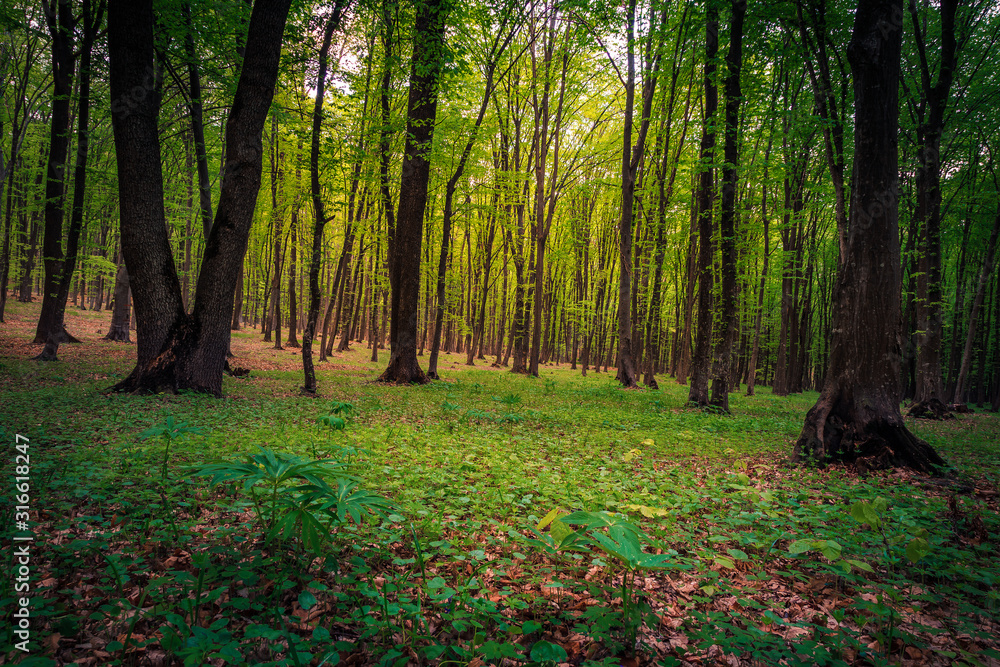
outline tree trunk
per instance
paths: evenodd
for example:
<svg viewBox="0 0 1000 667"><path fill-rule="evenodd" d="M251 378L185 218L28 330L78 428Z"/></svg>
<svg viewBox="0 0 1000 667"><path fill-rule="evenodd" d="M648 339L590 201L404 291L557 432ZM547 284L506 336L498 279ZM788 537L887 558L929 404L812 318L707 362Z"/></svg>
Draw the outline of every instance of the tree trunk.
<svg viewBox="0 0 1000 667"><path fill-rule="evenodd" d="M737 299L737 281L736 216L737 212L736 191L738 183L737 167L739 162L738 143L739 110L742 94L740 78L742 66L742 46L746 0L733 0L729 47L726 58L727 72L725 83L725 112L724 165L722 169L722 184L720 222L721 268L722 285L720 311L726 327L718 339L714 361L715 373L712 386L711 405L729 413L729 392L736 376L733 366L732 352L736 337L739 319Z"/></svg>
<svg viewBox="0 0 1000 667"><path fill-rule="evenodd" d="M42 253L44 270L43 301L33 344L44 344L52 336L63 341L71 340L58 321L57 306L64 253L62 246L64 197L66 182L65 172L69 146L71 115L71 98L75 66L74 49L74 19L71 0L44 0L46 18L51 39L51 64L53 72L53 89L48 162L45 192L45 220Z"/></svg>
<svg viewBox="0 0 1000 667"><path fill-rule="evenodd" d="M713 273L714 245L712 241L714 188L713 177L713 164L715 149L714 117L717 107L717 91L715 83L716 59L718 48L718 8L710 4L706 26L706 59L704 67L705 104L704 111L704 127L701 145L701 164L697 194L699 254L698 263L699 278L698 323L695 351L691 366L689 402L704 406L709 403L708 382L710 372L713 323L713 301L714 277Z"/></svg>
<svg viewBox="0 0 1000 667"><path fill-rule="evenodd" d="M303 335L302 354L304 373L303 393L307 395L316 395L317 386L312 356L312 343L315 336L320 307L321 295L319 276L321 266L323 234L326 222L320 184L319 163L320 139L329 51L333 33L339 26L346 0L338 0L326 25L319 54L319 64L312 127L310 161L310 174L311 192L314 214L314 226L309 271L309 285L310 293L308 313ZM293 218L293 231L295 223ZM294 254L292 261L294 267Z"/></svg>
<svg viewBox="0 0 1000 667"><path fill-rule="evenodd" d="M955 16L958 0L944 0L940 3L941 21L941 59L938 79L932 87L926 51L923 26L917 15L916 4L911 1L909 5L921 67L921 101L913 106L918 114L917 147L918 167L916 177L917 203L914 217L920 226L920 270L917 283L917 326L919 331L916 370L915 401L920 402L942 398L941 348L943 333L941 258L941 138L945 124L945 113L956 66Z"/></svg>
<svg viewBox="0 0 1000 667"><path fill-rule="evenodd" d="M142 85L145 72L153 63L153 10L150 1L111 0L109 15L109 51L111 64L112 116L118 166L120 192L122 248L135 297L139 359L130 376L115 386L116 391L145 392L187 389L220 395L229 342L235 289L242 266L260 184L262 153L261 135L272 100L290 0L258 0L252 9L242 69L226 130L226 157L219 205L205 251L191 316L185 314L164 220L162 177L156 121L158 103Z"/></svg>
<svg viewBox="0 0 1000 667"><path fill-rule="evenodd" d="M901 282L898 219L898 164L897 160L898 96L902 26L893 18L902 14L902 0L860 0L848 53L854 80L855 104L855 156L848 242L835 293L830 361L820 397L808 414L794 450L795 460L846 461L862 469L903 466L930 473L945 463L931 447L908 432L900 412L900 288Z"/></svg>
<svg viewBox="0 0 1000 667"><path fill-rule="evenodd" d="M976 336L977 322L993 267L1000 228L1000 209L996 214L987 247L985 258L978 279L971 312L968 318L968 327L959 370L952 399L952 403L960 403L964 402L965 387L971 367L974 344Z"/></svg>
<svg viewBox="0 0 1000 667"><path fill-rule="evenodd" d="M444 61L444 42L447 5L443 0L429 0L417 6L414 31L407 118L407 135L401 178L398 213L389 253L389 268L391 279L391 356L387 367L378 380L389 383L426 383L429 379L420 368L416 358L420 273L420 250L423 234L423 221L430 170L429 156L437 107L438 77Z"/></svg>
<svg viewBox="0 0 1000 667"><path fill-rule="evenodd" d="M131 342L130 335L130 311L131 313L129 277L123 262L118 269L114 289L114 304L111 321L108 332L104 339L112 341L125 342Z"/></svg>
<svg viewBox="0 0 1000 667"><path fill-rule="evenodd" d="M89 148L89 132L91 64L93 45L103 19L104 3L99 4L95 15L92 10L91 0L83 0L82 14L83 36L80 53L77 153L74 177L74 193L65 258L62 263L60 280L43 351L35 358L39 360L56 361L59 344L66 339L64 319L69 291L77 263L80 236L83 224ZM84 278L81 274L79 282L82 286Z"/></svg>

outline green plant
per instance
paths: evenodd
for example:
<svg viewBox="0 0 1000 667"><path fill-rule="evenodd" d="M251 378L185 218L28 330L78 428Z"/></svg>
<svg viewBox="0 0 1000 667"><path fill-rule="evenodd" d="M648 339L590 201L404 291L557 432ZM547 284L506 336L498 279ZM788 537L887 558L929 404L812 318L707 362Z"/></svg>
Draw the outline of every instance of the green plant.
<svg viewBox="0 0 1000 667"><path fill-rule="evenodd" d="M554 508L532 530L537 539L527 539L528 543L541 548L548 553L555 554L561 551L586 551L595 546L616 560L623 568L619 590L622 603L621 625L623 629L626 651L630 654L635 653L638 630L647 614L651 613L650 606L638 597L635 585L636 574L641 570L664 569L673 565L672 561L676 553L648 554L643 551L643 544L652 542L651 538L641 529L618 515L605 512L589 512L581 511L565 514ZM548 526L550 531L546 534L539 532ZM604 564L600 559L595 559L595 564ZM576 531L570 526L580 526Z"/></svg>
<svg viewBox="0 0 1000 667"><path fill-rule="evenodd" d="M162 424L148 428L140 434L140 438L144 440L157 437L162 437L164 445L164 450L161 468L161 483L166 481L168 463L172 444L183 437L203 433L199 428L189 426L184 422L176 421L173 416L167 416Z"/></svg>
<svg viewBox="0 0 1000 667"><path fill-rule="evenodd" d="M213 487L222 483L239 483L244 491L250 492L260 526L268 539L287 539L297 535L306 549L317 553L326 541L331 522L343 523L348 516L357 524L370 515L386 518L396 506L387 499L360 488L356 479L343 473L343 465L330 460L310 460L300 456L261 449L257 454L246 455L242 460L216 462L193 467L195 475L211 477L209 484Z"/></svg>

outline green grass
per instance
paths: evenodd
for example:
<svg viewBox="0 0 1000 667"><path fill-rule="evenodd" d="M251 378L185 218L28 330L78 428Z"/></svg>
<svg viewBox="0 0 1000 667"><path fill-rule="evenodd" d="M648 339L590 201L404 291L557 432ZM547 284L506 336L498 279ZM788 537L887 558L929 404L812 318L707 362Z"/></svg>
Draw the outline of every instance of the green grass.
<svg viewBox="0 0 1000 667"><path fill-rule="evenodd" d="M546 659L615 664L637 648L626 645L619 590L623 574L614 557L599 550L550 554L531 545L529 529L553 509L619 512L646 535L646 549L670 555L669 567L636 576L643 622L638 656L664 665L721 652L766 664L883 664L920 653L944 664L995 658L998 590L996 488L1000 473L1000 429L996 415L973 415L951 424L913 424L980 492L956 495L913 476L887 473L861 479L846 470L793 468L785 462L815 393L778 399L763 387L757 397L731 396L732 417L685 407L686 388L664 378L661 391L619 389L611 376L547 366L538 380L456 363L461 355L442 355L445 381L419 387L387 387L370 383L380 369L361 348L319 367L320 399L297 397L300 372L255 370L249 379L227 379L222 400L194 395L122 396L103 392L129 369L127 361L106 358L112 344L92 343L96 351L83 363L40 364L7 356L1 359L0 422L5 461L12 461L15 432L31 438L32 511L37 513L32 640L33 654L63 665L93 654L103 664L140 664L142 652L163 651L188 665L221 658L230 663L313 664L360 655L361 663L544 664ZM190 467L256 452L260 449L343 462L364 489L389 497L397 505L390 519L331 524L328 545L318 551L293 538L270 540L260 531L250 493L232 485L209 487ZM139 435L170 417L202 431L173 441L163 482L164 442ZM886 498L882 535L851 517L852 504ZM317 422L336 400L355 405L355 418L336 432ZM790 554L789 545L835 541L842 554L830 560L816 549ZM905 549L926 530L929 553L912 563ZM2 595L3 615L14 607L8 578ZM10 484L5 489L4 526L11 526ZM293 352L258 353L286 361Z"/></svg>

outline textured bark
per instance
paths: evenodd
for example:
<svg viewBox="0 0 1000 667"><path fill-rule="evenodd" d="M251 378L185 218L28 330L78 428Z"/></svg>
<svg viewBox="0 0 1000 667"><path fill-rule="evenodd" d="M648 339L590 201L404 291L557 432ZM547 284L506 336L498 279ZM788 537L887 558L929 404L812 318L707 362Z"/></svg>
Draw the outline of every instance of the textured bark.
<svg viewBox="0 0 1000 667"><path fill-rule="evenodd" d="M941 155L941 139L945 124L945 114L956 67L955 15L959 0L944 0L940 3L941 21L941 53L938 80L932 84L925 43L923 26L917 15L916 3L910 0L909 5L921 70L920 103L913 106L918 114L917 147L918 167L916 177L917 200L914 218L920 226L920 270L918 274L916 303L917 311L918 346L916 364L915 400L921 402L943 398L941 355L943 331L941 257L941 208L942 196L940 187Z"/></svg>
<svg viewBox="0 0 1000 667"><path fill-rule="evenodd" d="M815 406L808 413L794 450L795 460L846 461L863 469L903 466L930 473L945 463L933 449L907 431L899 408L901 348L900 293L901 280L898 223L897 102L902 31L893 18L902 12L902 0L860 0L848 53L854 79L855 101L855 152L850 227L846 255L839 274L834 301L832 350L822 392Z"/></svg>
<svg viewBox="0 0 1000 667"><path fill-rule="evenodd" d="M737 213L736 191L738 182L737 168L739 160L738 145L739 110L742 94L740 78L742 66L742 46L746 0L733 0L732 5L732 16L730 26L730 43L726 57L727 73L725 84L725 110L724 165L722 169L722 184L720 222L721 270L722 284L720 310L724 324L724 330L718 338L715 354L711 404L725 412L729 411L729 392L736 376L732 356L739 319L737 297L736 217Z"/></svg>
<svg viewBox="0 0 1000 667"><path fill-rule="evenodd" d="M42 305L33 344L44 344L51 335L66 341L70 339L57 322L57 302L64 255L62 245L66 162L68 154L71 117L71 98L75 64L74 51L74 17L70 0L44 0L46 20L51 39L51 64L53 72L53 96L50 126L49 152L45 191L45 218L42 252L44 271L43 295Z"/></svg>
<svg viewBox="0 0 1000 667"><path fill-rule="evenodd" d="M391 289L391 323L390 330L391 352L387 368L378 379L387 383L425 383L429 380L417 363L417 330L420 292L420 252L423 233L423 221L430 170L429 158L437 107L438 77L444 61L444 37L448 6L446 0L428 0L417 5L414 31L407 118L407 135L401 178L398 213L389 253L389 266Z"/></svg>
<svg viewBox="0 0 1000 667"><path fill-rule="evenodd" d="M709 5L706 29L706 59L704 67L705 104L704 111L704 127L701 145L701 162L697 196L699 253L698 258L699 287L698 302L698 325L694 357L691 366L689 401L698 405L709 404L708 383L711 361L711 347L713 327L713 300L714 278L713 271L714 245L712 241L714 188L712 164L715 152L715 132L713 124L718 102L715 81L715 62L718 49L718 9L713 5Z"/></svg>
<svg viewBox="0 0 1000 667"><path fill-rule="evenodd" d="M118 269L114 289L112 317L107 335L103 338L106 340L122 342L131 342L130 333L131 318L130 291L128 271L122 263Z"/></svg>
<svg viewBox="0 0 1000 667"><path fill-rule="evenodd" d="M65 330L65 311L71 283L76 269L80 235L82 230L87 179L87 165L89 153L89 135L91 64L92 51L97 32L103 22L105 3L100 1L95 12L90 0L83 0L82 10L83 36L80 53L78 108L77 152L74 176L74 191L69 230L67 236L66 256L63 261L55 301L52 305L51 317L43 350L35 359L47 361L56 361L60 342L70 339ZM78 281L82 292L85 286L84 278L81 274Z"/></svg>
<svg viewBox="0 0 1000 667"><path fill-rule="evenodd" d="M219 205L205 251L191 316L186 316L163 219L162 179L156 121L158 106L149 94L138 95L145 72L153 63L153 14L151 2L112 0L109 13L109 49L111 57L112 117L120 176L119 183L122 220L122 246L133 289L137 323L138 361L131 374L114 388L119 391L146 392L187 389L220 395L229 344L234 295L245 252L260 182L262 159L261 134L272 99L290 0L257 0L249 24L246 53L226 131L226 156Z"/></svg>

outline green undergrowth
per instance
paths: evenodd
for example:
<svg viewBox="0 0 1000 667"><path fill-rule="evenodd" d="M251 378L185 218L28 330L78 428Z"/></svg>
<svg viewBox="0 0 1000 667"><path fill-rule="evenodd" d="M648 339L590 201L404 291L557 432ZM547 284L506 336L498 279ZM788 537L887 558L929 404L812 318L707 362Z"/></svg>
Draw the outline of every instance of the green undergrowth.
<svg viewBox="0 0 1000 667"><path fill-rule="evenodd" d="M291 371L254 371L248 379L227 379L222 400L196 395L122 396L103 392L128 369L120 362L93 363L86 369L3 358L0 372L10 381L0 393L4 461L14 461L15 433L30 437L33 529L31 657L24 664L70 664L91 656L101 664L138 664L164 653L178 664L450 664L669 664L731 656L761 664L881 664L921 658L928 664L984 664L996 658L998 590L996 489L1000 473L1000 429L995 415L973 414L949 424L911 425L955 465L956 482L940 485L911 475L887 473L861 478L846 470L790 467L786 456L816 395L731 397L732 416L686 407L686 388L664 378L659 391L619 389L611 376L548 366L537 379L456 363L460 356L443 354L442 381L419 387L388 387L370 383L380 368L360 349L319 366L320 400L295 396L299 375ZM15 606L9 578L0 597L7 618ZM9 484L2 525L14 526ZM5 651L17 638L2 631ZM11 648L7 661L25 657Z"/></svg>

